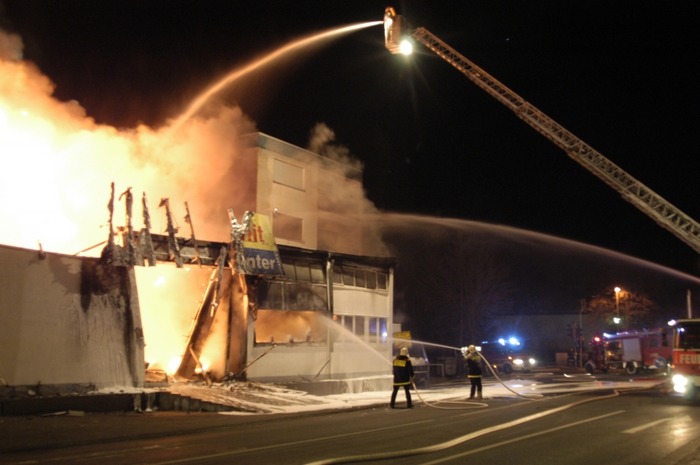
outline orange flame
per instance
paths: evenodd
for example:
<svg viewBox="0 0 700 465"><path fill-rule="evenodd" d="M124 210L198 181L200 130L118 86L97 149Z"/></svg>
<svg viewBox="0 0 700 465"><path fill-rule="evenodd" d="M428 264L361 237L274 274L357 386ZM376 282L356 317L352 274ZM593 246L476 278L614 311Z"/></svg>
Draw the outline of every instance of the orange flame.
<svg viewBox="0 0 700 465"><path fill-rule="evenodd" d="M184 201L190 201L194 223L198 225L198 232L204 239L227 241L227 212L230 200L238 194L232 191L234 183L222 181L234 171L236 156L242 151L238 135L254 131L254 124L237 108L221 108L216 116L205 119L190 119L175 132L168 131L168 127L152 128L143 125L132 129L120 129L95 123L76 101L62 102L53 98L54 84L31 63L10 59L11 54L0 52L0 215L5 225L0 232L0 243L33 249L40 242L44 250L66 253L74 253L106 240L109 233L105 228L109 215L107 208L111 182L115 183L117 195L131 186L136 197L143 192L155 202L162 197L169 197L176 213L180 210L184 219ZM155 233L165 231L165 217L152 213L158 204L149 205ZM115 222L120 222L119 209L115 209Z"/></svg>

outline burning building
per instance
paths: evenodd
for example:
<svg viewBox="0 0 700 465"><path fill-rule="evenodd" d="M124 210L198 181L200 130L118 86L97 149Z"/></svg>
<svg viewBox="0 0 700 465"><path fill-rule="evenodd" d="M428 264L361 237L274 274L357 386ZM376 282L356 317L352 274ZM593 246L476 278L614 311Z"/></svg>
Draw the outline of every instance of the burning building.
<svg viewBox="0 0 700 465"><path fill-rule="evenodd" d="M4 222L0 232L0 341L0 393L16 391L19 386L76 390L117 386L142 386L152 374L177 380L237 378L283 381L335 379L389 374L391 348L385 332L392 325L393 263L370 226L375 207L364 197L361 166L333 148L331 130L316 131L309 151L258 132L240 108L215 105L201 117L182 118L159 127L118 128L95 122L76 101L59 101L53 96L54 84L33 64L22 59L22 38L0 30L0 214ZM160 200L153 205L147 194Z"/></svg>
<svg viewBox="0 0 700 465"><path fill-rule="evenodd" d="M364 218L372 213L363 197L360 168L294 146L259 132L243 137L243 155L237 158L235 182L245 195L232 198L225 227L231 235L227 241L199 240L187 203L185 221L190 227L181 232L168 198L158 204L167 225L163 234L152 234L146 194L141 198L143 228L135 227L135 209L129 188L116 199L113 186L109 204L109 234L99 257L62 254L0 245L3 291L0 297L0 335L7 349L0 354L0 374L6 389L24 386L64 389L142 386L148 374L174 380L203 379L213 381L236 378L280 382L376 377L388 384L392 341L386 335L392 324L394 260L382 253ZM115 226L114 214L124 206L125 224Z"/></svg>

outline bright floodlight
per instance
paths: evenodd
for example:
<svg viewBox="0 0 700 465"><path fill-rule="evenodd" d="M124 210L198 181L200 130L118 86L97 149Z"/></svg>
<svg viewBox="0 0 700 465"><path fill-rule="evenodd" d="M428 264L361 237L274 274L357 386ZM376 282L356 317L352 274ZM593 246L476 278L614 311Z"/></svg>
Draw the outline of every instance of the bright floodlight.
<svg viewBox="0 0 700 465"><path fill-rule="evenodd" d="M413 50L413 46L411 42L409 40L405 39L403 40L402 40L399 46L399 52L404 55L408 55L412 54Z"/></svg>

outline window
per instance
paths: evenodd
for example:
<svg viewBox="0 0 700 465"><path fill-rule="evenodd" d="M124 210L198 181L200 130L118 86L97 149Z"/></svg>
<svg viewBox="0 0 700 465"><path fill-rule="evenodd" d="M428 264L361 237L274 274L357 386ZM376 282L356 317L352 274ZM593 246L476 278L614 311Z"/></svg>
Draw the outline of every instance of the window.
<svg viewBox="0 0 700 465"><path fill-rule="evenodd" d="M349 334L345 334L345 331L363 340L372 343L387 343L388 339L387 329L388 323L388 318L371 317L362 315L334 315L333 321L342 326L345 330L339 336L338 341L351 341L352 339Z"/></svg>
<svg viewBox="0 0 700 465"><path fill-rule="evenodd" d="M283 262L282 266L286 280L297 281L318 284L325 284L325 276L323 264L319 263L300 261L293 262Z"/></svg>
<svg viewBox="0 0 700 465"><path fill-rule="evenodd" d="M355 334L360 337L364 336L365 332L365 317L363 316L356 316L354 317L355 321Z"/></svg>
<svg viewBox="0 0 700 465"><path fill-rule="evenodd" d="M682 326L678 325L677 329L678 347L685 349L695 349L700 348L700 325L692 323L684 323Z"/></svg>
<svg viewBox="0 0 700 465"><path fill-rule="evenodd" d="M333 283L374 290L387 290L388 284L388 274L384 272L375 270L366 270L357 268L350 266L346 266L334 265L333 270Z"/></svg>
<svg viewBox="0 0 700 465"><path fill-rule="evenodd" d="M354 318L351 316L347 316L347 315L342 317L343 325L350 333L354 334Z"/></svg>
<svg viewBox="0 0 700 465"><path fill-rule="evenodd" d="M333 322L340 327L338 328L331 329L337 341L342 342L347 342L352 340L355 333L354 329L354 325L355 321L353 316L347 315L333 315Z"/></svg>
<svg viewBox="0 0 700 465"><path fill-rule="evenodd" d="M290 280L296 280L296 274L295 267L293 263L287 263L283 262L282 265L285 277Z"/></svg>
<svg viewBox="0 0 700 465"><path fill-rule="evenodd" d="M369 342L373 342L375 343L382 342L386 342L388 334L387 333L387 318L377 318L373 317L369 319Z"/></svg>
<svg viewBox="0 0 700 465"><path fill-rule="evenodd" d="M304 190L304 170L303 168L286 162L279 159L274 159L273 166L273 182L300 190Z"/></svg>
<svg viewBox="0 0 700 465"><path fill-rule="evenodd" d="M366 279L366 287L369 289L377 289L377 273L373 271L368 271L365 273Z"/></svg>
<svg viewBox="0 0 700 465"><path fill-rule="evenodd" d="M325 342L327 332L323 314L316 311L291 311L259 309L255 323L255 344L285 344L306 343Z"/></svg>
<svg viewBox="0 0 700 465"><path fill-rule="evenodd" d="M355 286L354 272L352 268L344 267L342 269L342 276L343 284L349 286Z"/></svg>
<svg viewBox="0 0 700 465"><path fill-rule="evenodd" d="M366 287L366 272L363 270L355 270L355 286L358 287Z"/></svg>
<svg viewBox="0 0 700 465"><path fill-rule="evenodd" d="M309 265L311 276L311 281L315 283L325 283L325 276L324 269L322 265L317 263L312 263Z"/></svg>
<svg viewBox="0 0 700 465"><path fill-rule="evenodd" d="M388 278L387 274L382 272L378 272L377 275L377 288L380 289L386 290L387 288Z"/></svg>
<svg viewBox="0 0 700 465"><path fill-rule="evenodd" d="M333 270L332 282L335 284L342 284L343 282L343 273L342 268L338 265L333 265L332 271Z"/></svg>
<svg viewBox="0 0 700 465"><path fill-rule="evenodd" d="M308 264L302 263L295 263L296 280L299 281L311 282L311 272Z"/></svg>

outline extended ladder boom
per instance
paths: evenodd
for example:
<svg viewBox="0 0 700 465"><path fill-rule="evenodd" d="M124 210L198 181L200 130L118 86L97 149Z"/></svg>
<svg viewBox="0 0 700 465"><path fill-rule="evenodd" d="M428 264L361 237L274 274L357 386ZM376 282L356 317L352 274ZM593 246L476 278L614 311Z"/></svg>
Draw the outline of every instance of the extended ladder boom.
<svg viewBox="0 0 700 465"><path fill-rule="evenodd" d="M473 63L424 28L417 28L411 35L416 40L448 62L478 86L511 110L521 119L567 153L572 158L618 192L625 199L652 218L660 225L674 234L700 254L700 225L643 184L634 178L583 141L574 135Z"/></svg>

